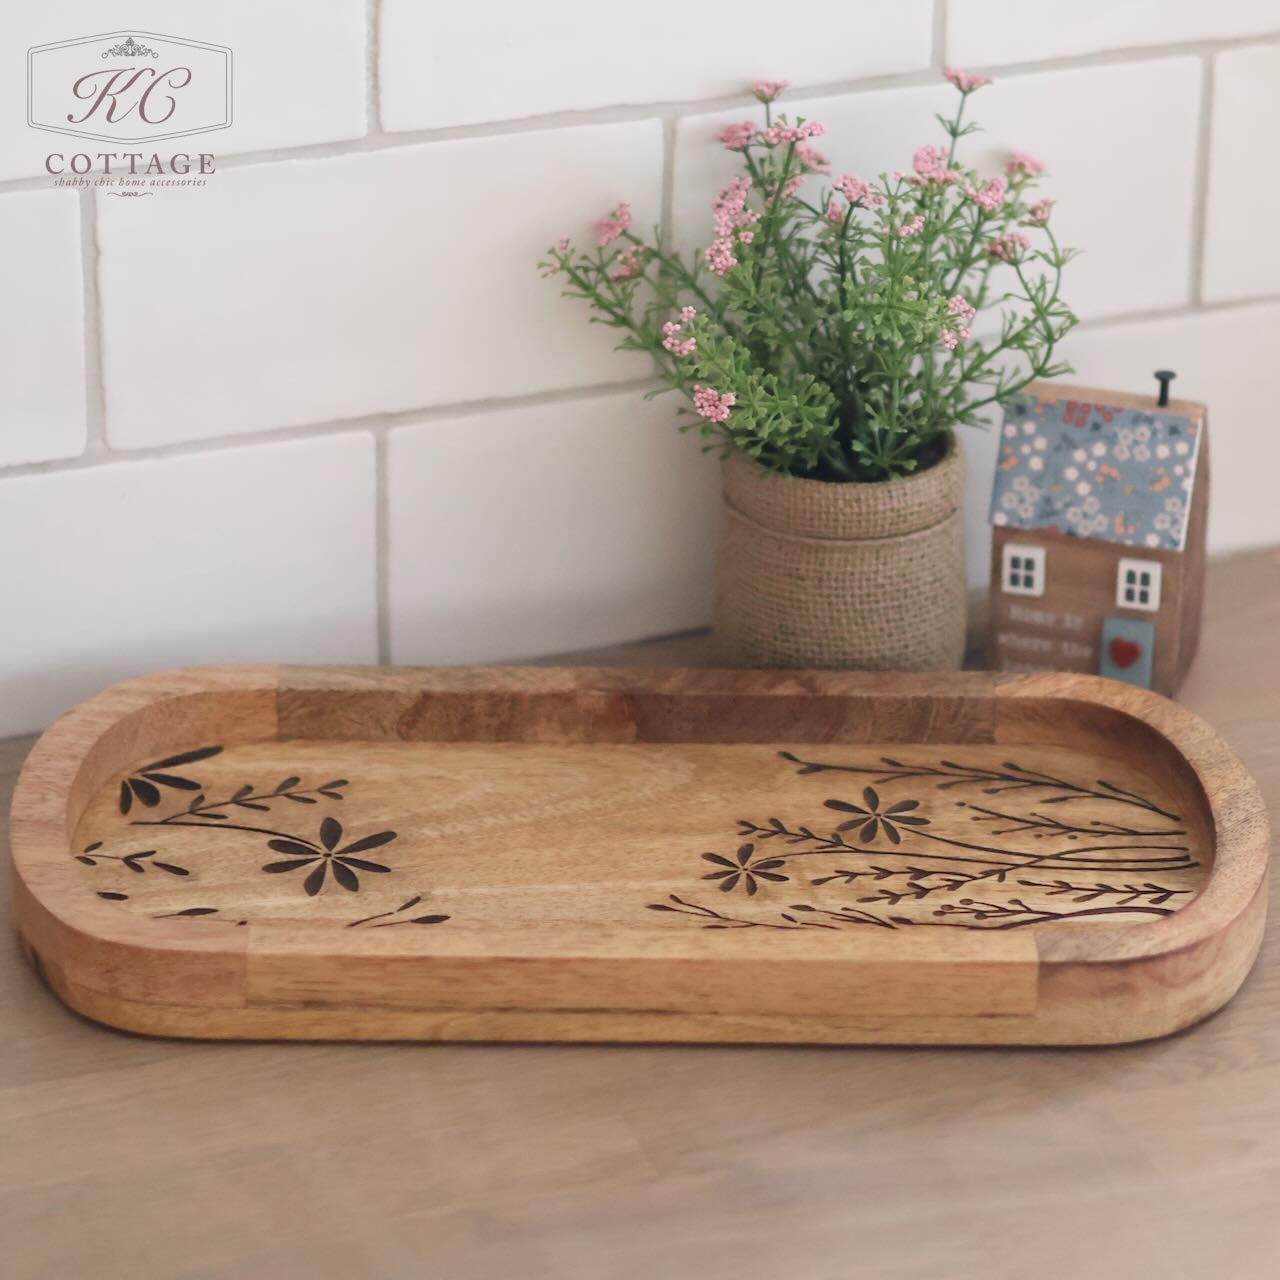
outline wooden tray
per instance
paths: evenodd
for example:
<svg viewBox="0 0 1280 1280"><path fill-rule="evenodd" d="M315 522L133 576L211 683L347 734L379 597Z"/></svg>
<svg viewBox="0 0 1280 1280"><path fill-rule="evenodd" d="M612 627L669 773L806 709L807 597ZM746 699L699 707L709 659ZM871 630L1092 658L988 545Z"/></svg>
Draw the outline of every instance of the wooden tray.
<svg viewBox="0 0 1280 1280"><path fill-rule="evenodd" d="M1184 1027L1223 1005L1245 979L1263 932L1269 829L1255 785L1216 734L1189 712L1154 694L1087 676L891 675L689 671L246 667L195 669L140 678L100 693L55 724L34 748L19 780L10 824L19 927L31 958L70 1007L116 1027L166 1036L275 1038L657 1040L931 1043L1104 1043L1152 1037Z"/></svg>

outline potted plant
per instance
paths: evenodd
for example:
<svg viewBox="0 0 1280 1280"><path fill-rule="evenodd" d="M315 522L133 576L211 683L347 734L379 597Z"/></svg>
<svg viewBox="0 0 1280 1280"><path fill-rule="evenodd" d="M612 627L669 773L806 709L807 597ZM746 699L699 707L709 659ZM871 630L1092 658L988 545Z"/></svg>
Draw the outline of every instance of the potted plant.
<svg viewBox="0 0 1280 1280"><path fill-rule="evenodd" d="M1068 371L1053 361L1055 347L1076 320L1060 297L1061 276L1071 252L1059 247L1051 226L1051 201L1033 195L1043 165L1022 152L1009 156L1003 175L984 178L956 161L958 141L977 127L964 119L969 97L989 79L946 69L959 100L951 117L937 116L949 145L919 147L908 169L866 180L848 173L831 180L827 161L812 145L824 126L774 111L785 81L754 85L765 118L728 125L717 140L741 157L743 169L713 200L711 243L687 259L656 231L647 239L635 234L625 201L597 224L596 245L580 250L563 238L540 266L595 311L593 319L624 331L619 347L649 352L666 384L688 398L683 414L723 456L724 520L713 623L726 658L745 664L878 669L943 669L958 666L964 649L965 601L961 504L964 466L954 431L1016 395L1028 382Z"/></svg>

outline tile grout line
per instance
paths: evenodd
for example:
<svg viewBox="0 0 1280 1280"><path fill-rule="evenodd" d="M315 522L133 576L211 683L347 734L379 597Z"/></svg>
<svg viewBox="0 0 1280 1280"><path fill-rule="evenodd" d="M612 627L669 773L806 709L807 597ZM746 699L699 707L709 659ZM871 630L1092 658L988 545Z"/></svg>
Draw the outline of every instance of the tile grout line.
<svg viewBox="0 0 1280 1280"><path fill-rule="evenodd" d="M1189 295L1194 306L1202 306L1203 302L1208 215L1209 179L1212 157L1211 153L1216 72L1216 57L1210 54L1203 57L1201 79L1201 100L1195 147L1191 250L1189 268Z"/></svg>
<svg viewBox="0 0 1280 1280"><path fill-rule="evenodd" d="M676 99L636 104L611 104L593 108L544 112L528 116L412 130L382 131L359 138L227 156L223 163L230 168L284 159L367 153L446 141L465 141L603 124L628 123L672 115L675 119L755 106L755 100L745 92L694 99ZM1254 36L1105 50L983 67L1000 77L1168 60L1183 56L1210 56L1216 52L1251 45L1280 43L1280 31ZM939 71L933 64L910 71L794 86L789 92L793 99L835 96L853 96L897 88L920 87L934 84Z"/></svg>
<svg viewBox="0 0 1280 1280"><path fill-rule="evenodd" d="M235 153L219 157L219 170L231 170L286 161L331 158L376 153L432 143L509 137L532 132L634 122L670 116L676 120L754 105L748 93L699 98L548 112L524 117L415 130L387 131L379 124L357 137ZM1125 65L1191 56L1207 57L1222 51L1280 43L1280 31L1244 37L1114 49L981 67L1002 77ZM918 70L796 86L791 93L798 100L816 97L857 96L889 89L933 85L938 71L931 65ZM48 177L30 176L0 181L0 197L9 192L47 188ZM366 72L366 113L377 86L376 63L372 72ZM380 122L380 112L373 102L374 119Z"/></svg>
<svg viewBox="0 0 1280 1280"><path fill-rule="evenodd" d="M391 660L390 611L390 559L391 549L389 495L389 429L384 425L373 429L375 456L374 497L375 537L375 607L377 658L378 664L387 665Z"/></svg>
<svg viewBox="0 0 1280 1280"><path fill-rule="evenodd" d="M366 136L383 136L379 98L379 66L381 23L381 0L366 0L366 104Z"/></svg>
<svg viewBox="0 0 1280 1280"><path fill-rule="evenodd" d="M391 546L389 492L389 425L384 421L372 427L374 452L373 503L374 527L374 608L376 660L382 666L391 662L390 569ZM381 0L366 0L366 137L383 136L379 96L379 67L381 28Z"/></svg>
<svg viewBox="0 0 1280 1280"><path fill-rule="evenodd" d="M491 413L550 405L571 404L612 394L640 393L654 387L655 379L650 377L490 398L482 400L418 406L348 418L253 429L222 436L207 436L155 445L114 449L103 455L46 460L0 468L0 480L17 475L29 475L83 469L106 463L162 460L227 449L289 443L363 431L392 431L400 427L484 416Z"/></svg>
<svg viewBox="0 0 1280 1280"><path fill-rule="evenodd" d="M659 214L661 231L664 241L669 243L673 236L674 216L674 176L677 118L672 114L662 118L663 160L661 179Z"/></svg>
<svg viewBox="0 0 1280 1280"><path fill-rule="evenodd" d="M0 468L0 481L12 477L90 469L108 463L152 461L247 447L300 442L365 430L387 437L400 427L479 417L493 413L552 405L571 404L608 395L644 392L656 384L652 377L469 401L420 406L351 418L258 429L220 437L207 437L138 448L116 449L64 459L54 459ZM1174 308L1147 309L1082 322L1073 332L1085 334L1117 327L1193 318L1280 304L1280 292L1255 297L1189 304Z"/></svg>
<svg viewBox="0 0 1280 1280"><path fill-rule="evenodd" d="M81 260L85 393L85 445L81 458L100 459L109 452L105 426L105 392L102 363L103 327L100 308L99 251L96 214L96 197L90 189L78 191Z"/></svg>

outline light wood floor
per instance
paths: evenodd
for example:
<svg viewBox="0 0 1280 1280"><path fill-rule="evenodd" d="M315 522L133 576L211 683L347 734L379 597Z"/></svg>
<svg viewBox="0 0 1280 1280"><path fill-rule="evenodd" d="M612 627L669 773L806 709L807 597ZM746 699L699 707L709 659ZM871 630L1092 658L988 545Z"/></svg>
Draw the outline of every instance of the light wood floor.
<svg viewBox="0 0 1280 1280"><path fill-rule="evenodd" d="M12 940L0 949L0 1276L7 1280L142 1280L320 1278L679 1280L961 1280L965 1278L1274 1277L1280 1274L1280 982L1270 945L1235 1003L1202 1027L1165 1042L1100 1050L917 1050L676 1047L229 1045L151 1041L107 1031L66 1012L25 967ZM1219 728L1254 772L1274 814L1280 806L1280 551L1222 559L1211 565L1205 645L1182 699ZM608 661L704 662L707 642L698 637L610 651ZM4 807L29 739L0 744L0 803Z"/></svg>

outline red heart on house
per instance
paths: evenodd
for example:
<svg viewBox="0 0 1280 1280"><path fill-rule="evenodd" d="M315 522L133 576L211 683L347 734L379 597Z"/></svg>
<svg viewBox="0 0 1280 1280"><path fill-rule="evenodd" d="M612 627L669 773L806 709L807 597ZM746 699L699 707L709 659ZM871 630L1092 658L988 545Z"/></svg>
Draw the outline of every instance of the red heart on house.
<svg viewBox="0 0 1280 1280"><path fill-rule="evenodd" d="M1110 658L1116 667L1123 670L1128 668L1140 659L1142 652L1142 646L1137 642L1116 635L1110 640L1109 647Z"/></svg>

